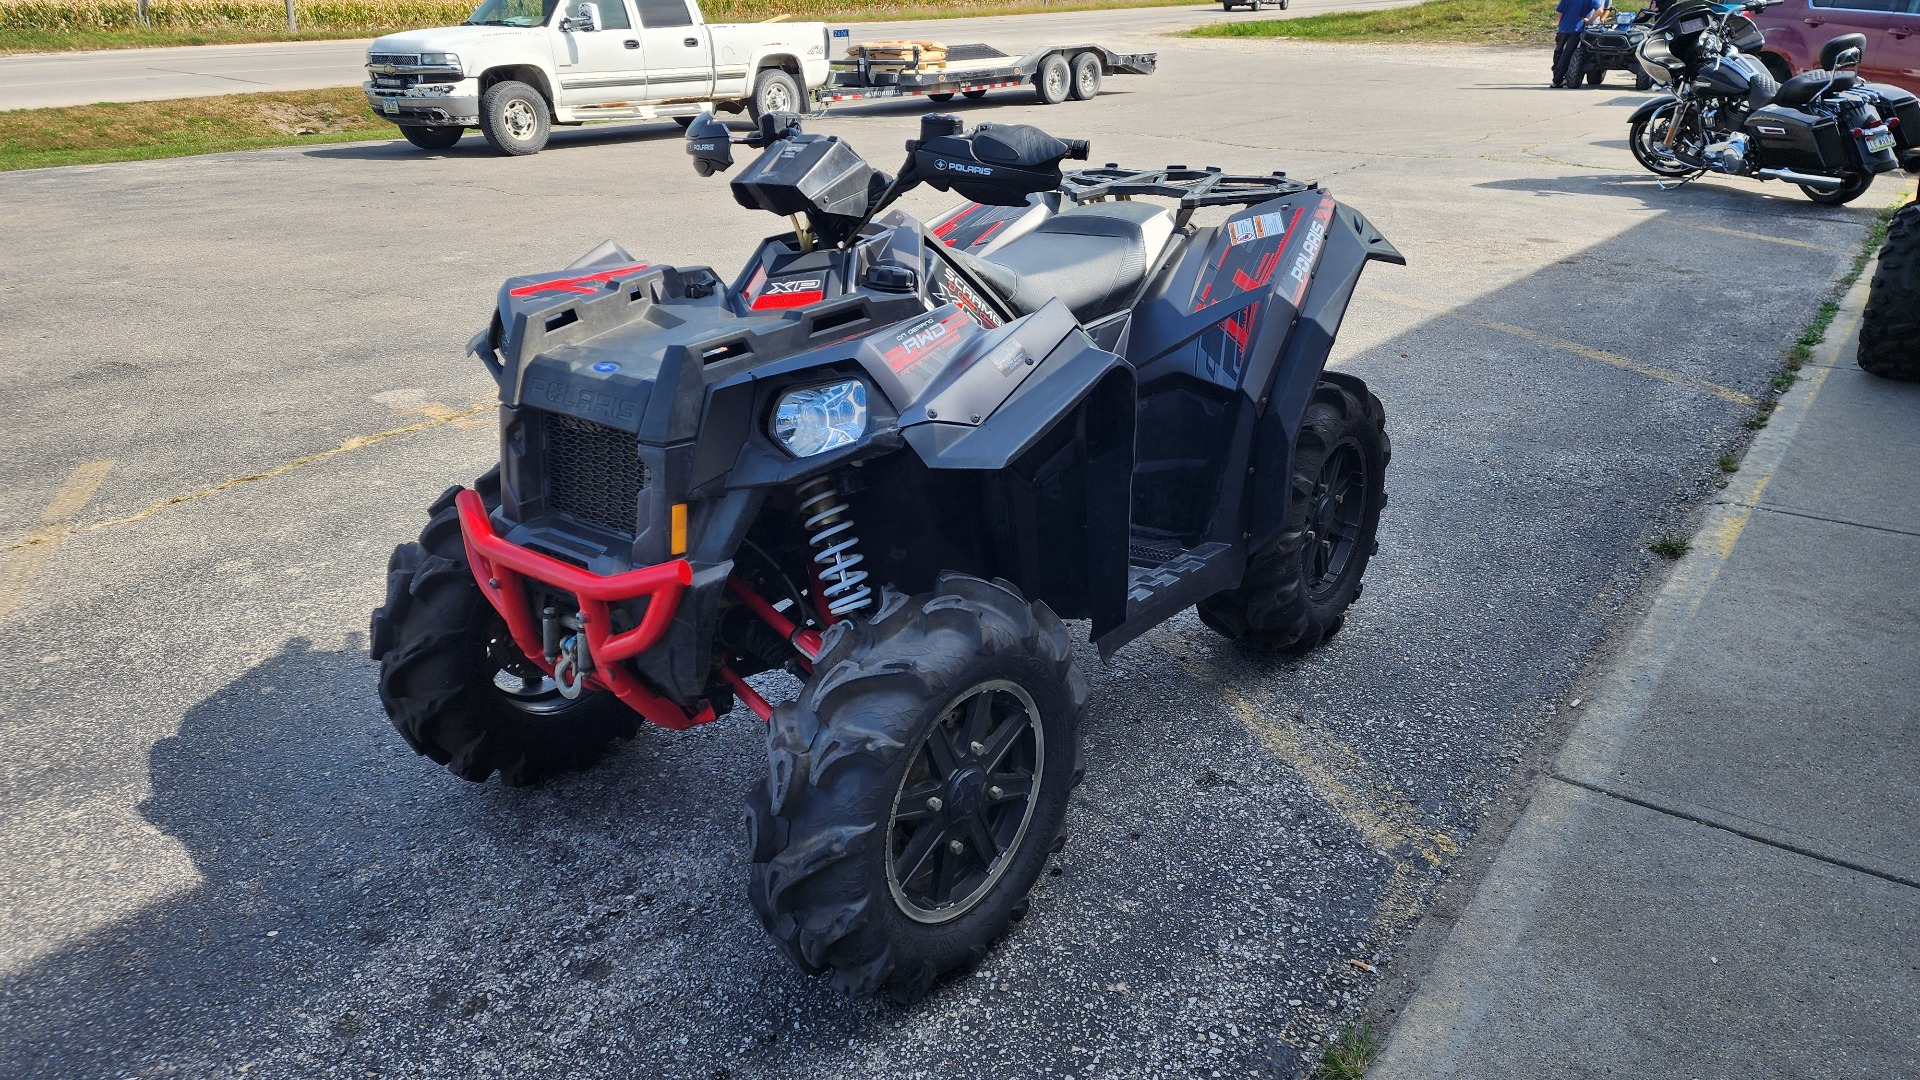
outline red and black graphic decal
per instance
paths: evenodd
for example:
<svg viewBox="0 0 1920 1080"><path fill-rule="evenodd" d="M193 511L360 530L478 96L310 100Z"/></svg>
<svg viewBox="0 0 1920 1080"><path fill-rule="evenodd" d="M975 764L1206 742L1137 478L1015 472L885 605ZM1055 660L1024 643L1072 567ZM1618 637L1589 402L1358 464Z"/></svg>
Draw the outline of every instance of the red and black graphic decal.
<svg viewBox="0 0 1920 1080"><path fill-rule="evenodd" d="M562 292L578 294L590 294L596 292L600 286L646 269L650 265L642 263L588 274L558 278L508 290L510 297L519 298L546 292Z"/></svg>
<svg viewBox="0 0 1920 1080"><path fill-rule="evenodd" d="M955 304L983 327L992 328L1001 325L1003 321L984 297L953 268L941 262L937 265L932 282L932 294L939 302Z"/></svg>
<svg viewBox="0 0 1920 1080"><path fill-rule="evenodd" d="M771 281L755 296L750 306L752 310L772 310L802 307L821 301L825 296L824 279L815 276L789 278Z"/></svg>
<svg viewBox="0 0 1920 1080"><path fill-rule="evenodd" d="M883 352L882 359L898 374L907 375L931 361L942 359L949 355L978 330L972 320L965 311L954 310L943 313L937 312L891 334L893 344Z"/></svg>
<svg viewBox="0 0 1920 1080"><path fill-rule="evenodd" d="M933 230L933 235L946 246L966 250L972 250L986 245L1002 230L1030 209L1027 205L1007 207L970 204L953 217Z"/></svg>
<svg viewBox="0 0 1920 1080"><path fill-rule="evenodd" d="M1190 310L1196 312L1213 305L1235 302L1234 309L1200 335L1199 348L1212 375L1236 381L1245 367L1247 354L1274 293L1298 308L1322 249L1334 206L1332 198L1322 197L1316 204L1290 206L1231 219L1221 230L1219 256L1200 276ZM1245 303L1248 293L1258 293L1257 298Z"/></svg>

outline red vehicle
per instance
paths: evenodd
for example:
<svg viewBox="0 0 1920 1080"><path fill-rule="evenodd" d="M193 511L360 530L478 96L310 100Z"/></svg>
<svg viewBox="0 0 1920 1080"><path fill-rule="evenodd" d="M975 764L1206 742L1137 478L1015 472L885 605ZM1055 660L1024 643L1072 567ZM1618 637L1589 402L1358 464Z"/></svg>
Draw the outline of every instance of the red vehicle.
<svg viewBox="0 0 1920 1080"><path fill-rule="evenodd" d="M1751 16L1764 33L1765 45L1761 57L1778 80L1818 68L1822 47L1836 36L1858 32L1868 38L1858 73L1869 82L1888 83L1920 95L1920 0L1788 0Z"/></svg>

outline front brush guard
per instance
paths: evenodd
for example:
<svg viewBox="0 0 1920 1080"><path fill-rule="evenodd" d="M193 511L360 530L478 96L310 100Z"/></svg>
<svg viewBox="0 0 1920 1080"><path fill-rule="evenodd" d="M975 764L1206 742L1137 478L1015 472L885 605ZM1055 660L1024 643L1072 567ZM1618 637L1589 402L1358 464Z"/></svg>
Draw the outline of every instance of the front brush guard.
<svg viewBox="0 0 1920 1080"><path fill-rule="evenodd" d="M456 505L471 570L481 592L505 621L515 643L528 660L552 676L555 667L546 659L539 624L530 608L522 578L527 577L572 594L579 601L582 626L595 667L584 682L593 689L609 691L652 724L678 731L716 719L710 704L692 713L653 691L621 663L657 645L671 624L683 590L694 579L690 562L680 559L605 577L514 544L496 535L481 496L470 488L456 494ZM611 603L644 599L648 602L638 626L624 632L612 633Z"/></svg>

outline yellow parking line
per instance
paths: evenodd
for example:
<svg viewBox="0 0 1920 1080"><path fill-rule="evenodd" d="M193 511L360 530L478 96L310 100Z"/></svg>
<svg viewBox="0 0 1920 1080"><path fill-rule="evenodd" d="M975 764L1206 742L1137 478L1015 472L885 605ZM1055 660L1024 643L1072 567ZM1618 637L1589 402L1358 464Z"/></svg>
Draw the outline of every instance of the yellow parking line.
<svg viewBox="0 0 1920 1080"><path fill-rule="evenodd" d="M1509 324L1474 316L1416 299L1388 293L1373 293L1371 294L1402 306L1471 323L1668 383L1704 392L1747 407L1758 406L1758 398L1719 384L1671 371L1617 354Z"/></svg>
<svg viewBox="0 0 1920 1080"><path fill-rule="evenodd" d="M1834 246L1718 226L1680 222L1662 222L1676 224L1688 229L1719 234L1824 252L1832 252L1842 250Z"/></svg>
<svg viewBox="0 0 1920 1080"><path fill-rule="evenodd" d="M66 525L90 500L114 464L111 460L86 463L76 468L41 513L38 526L10 550L13 556L0 564L0 620L7 618L17 607L24 595L26 587L42 571L62 542L72 532Z"/></svg>

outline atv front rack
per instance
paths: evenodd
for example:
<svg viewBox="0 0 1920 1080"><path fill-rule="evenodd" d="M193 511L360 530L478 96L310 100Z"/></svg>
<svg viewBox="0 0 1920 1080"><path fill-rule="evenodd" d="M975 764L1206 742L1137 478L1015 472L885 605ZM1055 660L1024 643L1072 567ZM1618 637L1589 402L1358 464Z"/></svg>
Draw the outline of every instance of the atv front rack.
<svg viewBox="0 0 1920 1080"><path fill-rule="evenodd" d="M1142 196L1177 198L1184 218L1201 207L1229 205L1253 205L1319 188L1316 181L1293 180L1280 170L1268 175L1230 174L1212 166L1196 170L1180 164L1153 170L1126 169L1111 163L1104 167L1076 170L1065 173L1059 190L1079 204L1110 198Z"/></svg>

